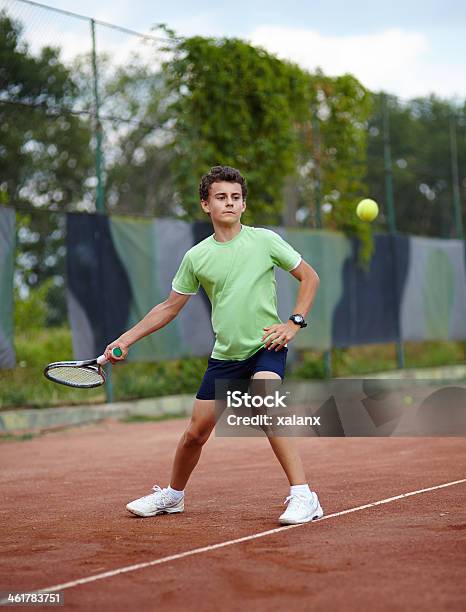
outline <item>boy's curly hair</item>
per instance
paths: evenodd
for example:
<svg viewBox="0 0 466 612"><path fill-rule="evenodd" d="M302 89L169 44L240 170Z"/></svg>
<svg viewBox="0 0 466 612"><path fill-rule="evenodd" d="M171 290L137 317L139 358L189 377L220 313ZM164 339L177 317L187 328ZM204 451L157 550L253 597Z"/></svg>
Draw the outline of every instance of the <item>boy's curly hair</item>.
<svg viewBox="0 0 466 612"><path fill-rule="evenodd" d="M246 200L247 194L247 186L246 181L238 170L229 166L215 166L210 169L210 171L202 176L199 187L199 191L200 199L204 201L208 200L210 186L214 183L224 181L235 183L239 183L241 185L243 201Z"/></svg>

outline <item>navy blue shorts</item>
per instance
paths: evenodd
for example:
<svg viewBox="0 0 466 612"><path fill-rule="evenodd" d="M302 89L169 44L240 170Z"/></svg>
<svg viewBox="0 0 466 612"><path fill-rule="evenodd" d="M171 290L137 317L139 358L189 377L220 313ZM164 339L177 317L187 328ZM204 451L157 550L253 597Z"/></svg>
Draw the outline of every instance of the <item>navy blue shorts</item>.
<svg viewBox="0 0 466 612"><path fill-rule="evenodd" d="M277 373L283 381L285 370L286 360L288 349L285 347L278 351L270 350L263 348L250 357L244 360L220 360L210 357L208 361L208 365L196 397L197 399L210 400L215 399L215 379L230 379L241 380L250 379L256 372L265 371L269 371Z"/></svg>

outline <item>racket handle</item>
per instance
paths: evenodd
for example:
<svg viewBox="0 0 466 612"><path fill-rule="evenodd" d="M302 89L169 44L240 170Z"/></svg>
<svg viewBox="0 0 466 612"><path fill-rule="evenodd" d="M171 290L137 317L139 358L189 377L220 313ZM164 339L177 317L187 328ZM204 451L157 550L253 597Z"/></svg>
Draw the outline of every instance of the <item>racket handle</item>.
<svg viewBox="0 0 466 612"><path fill-rule="evenodd" d="M117 358L122 356L122 352L121 348L115 346L112 350L112 355ZM99 365L105 365L108 361L108 359L104 356L106 355L101 355L96 360Z"/></svg>

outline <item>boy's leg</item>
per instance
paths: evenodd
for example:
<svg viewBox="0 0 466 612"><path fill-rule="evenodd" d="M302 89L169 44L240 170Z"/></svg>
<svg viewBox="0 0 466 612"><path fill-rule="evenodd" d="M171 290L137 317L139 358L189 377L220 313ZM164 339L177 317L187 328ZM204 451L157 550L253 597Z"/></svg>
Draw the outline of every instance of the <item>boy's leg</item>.
<svg viewBox="0 0 466 612"><path fill-rule="evenodd" d="M184 496L183 491L191 473L198 462L203 445L207 440L215 424L215 400L204 400L196 399L194 405L190 423L179 441L173 465L170 487L163 489L157 485L153 487L154 492L127 504L126 508L134 514L144 517L153 516L164 513L178 513L184 511Z"/></svg>
<svg viewBox="0 0 466 612"><path fill-rule="evenodd" d="M173 463L170 482L170 486L174 489L182 491L185 487L192 472L199 460L203 446L208 439L215 425L215 400L208 400L196 399L194 405L190 423L180 439L176 451Z"/></svg>
<svg viewBox="0 0 466 612"><path fill-rule="evenodd" d="M286 511L280 516L279 520L281 524L297 524L307 522L323 516L323 512L317 494L310 489L307 483L301 458L296 447L295 442L292 438L276 436L267 436L272 449L284 470L290 484L290 494L286 499L285 503L289 503ZM277 373L270 371L259 371L254 374L253 379L282 379Z"/></svg>
<svg viewBox="0 0 466 612"><path fill-rule="evenodd" d="M274 453L284 470L289 481L290 485L297 485L306 484L306 478L302 461L293 438L276 436L268 436L268 439ZM254 374L253 379L276 379L280 380L281 378L277 373L269 371L261 371Z"/></svg>

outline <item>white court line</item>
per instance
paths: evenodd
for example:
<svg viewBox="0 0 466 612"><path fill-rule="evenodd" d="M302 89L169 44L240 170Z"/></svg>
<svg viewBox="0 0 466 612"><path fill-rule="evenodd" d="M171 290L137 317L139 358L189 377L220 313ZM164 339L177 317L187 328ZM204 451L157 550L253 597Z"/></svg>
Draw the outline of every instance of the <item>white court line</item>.
<svg viewBox="0 0 466 612"><path fill-rule="evenodd" d="M35 591L35 593L58 591L64 590L69 588L126 573L131 572L184 558L190 556L253 540L305 525L310 523L303 523L305 524L292 525L280 527L255 534L224 542L195 549L150 561L124 567L87 577L52 586ZM385 504L408 497L455 485L463 483L466 483L466 478L454 481L402 494L381 500L327 515L313 522L313 524L326 520L354 512Z"/></svg>

